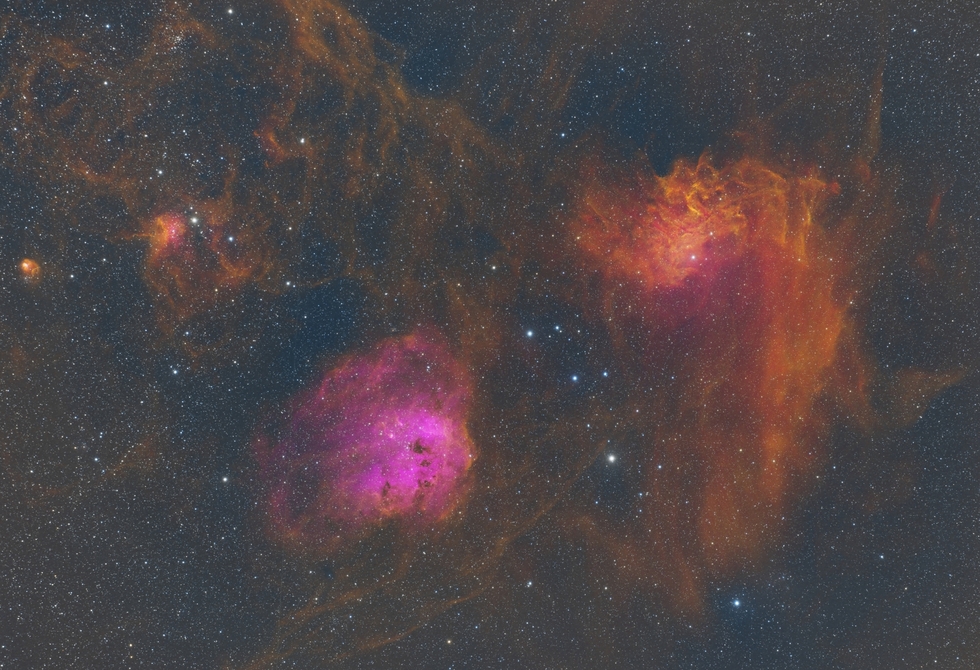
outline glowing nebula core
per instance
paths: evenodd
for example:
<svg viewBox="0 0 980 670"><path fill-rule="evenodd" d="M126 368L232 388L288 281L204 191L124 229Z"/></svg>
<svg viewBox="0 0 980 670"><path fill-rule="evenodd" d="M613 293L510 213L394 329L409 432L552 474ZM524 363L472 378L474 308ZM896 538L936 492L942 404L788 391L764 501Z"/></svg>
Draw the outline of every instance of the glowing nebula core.
<svg viewBox="0 0 980 670"><path fill-rule="evenodd" d="M262 435L254 448L268 490L267 505L273 536L304 548L330 548L339 534L349 536L388 519L397 519L409 526L417 527L442 520L458 506L466 491L475 450L466 425L472 390L466 370L455 360L444 340L431 332L422 331L381 342L368 352L348 357L324 375L317 386L298 395L286 424L275 440Z"/></svg>
<svg viewBox="0 0 980 670"><path fill-rule="evenodd" d="M820 202L839 190L839 186L809 174L782 174L759 159L744 158L719 169L714 166L710 154L705 153L697 163L681 159L664 178L637 173L608 180L596 173L603 171L593 165L586 168L586 190L579 216L572 221L577 246L587 257L600 264L608 278L640 284L646 291L663 294L677 289L705 293L726 267L748 256L782 257L806 264L811 263L818 231L814 229L814 212Z"/></svg>
<svg viewBox="0 0 980 670"><path fill-rule="evenodd" d="M19 267L22 278L28 281L35 281L40 277L41 269L38 262L30 258L24 258L19 265Z"/></svg>
<svg viewBox="0 0 980 670"><path fill-rule="evenodd" d="M153 229L149 236L150 240L150 250L152 257L156 259L164 255L177 252L184 246L188 232L188 227L184 216L177 213L169 212L159 215L153 219Z"/></svg>

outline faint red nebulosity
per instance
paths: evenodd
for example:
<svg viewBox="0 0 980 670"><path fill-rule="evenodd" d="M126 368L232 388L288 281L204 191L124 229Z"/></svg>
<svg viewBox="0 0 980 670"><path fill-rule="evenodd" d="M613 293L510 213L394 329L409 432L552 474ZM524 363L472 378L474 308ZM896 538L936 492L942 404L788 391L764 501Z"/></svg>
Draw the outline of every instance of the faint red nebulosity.
<svg viewBox="0 0 980 670"><path fill-rule="evenodd" d="M249 229L246 221L238 220L230 198L213 201L196 201L179 208L173 207L160 211L144 220L141 231L133 236L148 243L145 271L148 281L169 308L167 313L180 319L201 313L234 295L250 281L262 276L266 268L267 245L261 234Z"/></svg>

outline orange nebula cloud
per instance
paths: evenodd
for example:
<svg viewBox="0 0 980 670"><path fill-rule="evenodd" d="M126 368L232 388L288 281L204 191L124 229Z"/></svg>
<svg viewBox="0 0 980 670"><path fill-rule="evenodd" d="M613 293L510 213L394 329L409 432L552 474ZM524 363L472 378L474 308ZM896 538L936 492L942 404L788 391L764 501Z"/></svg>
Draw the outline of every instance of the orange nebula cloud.
<svg viewBox="0 0 980 670"><path fill-rule="evenodd" d="M623 335L620 342L652 370L670 370L670 379L657 378L666 389L649 409L659 418L650 429L647 487L660 506L670 507L685 499L696 505L688 515L650 513L644 521L658 531L658 539L683 537L686 572L720 575L755 561L783 528L787 504L818 474L833 417L859 412L867 394L866 367L856 342L850 283L856 253L845 254L851 235L843 224L831 236L819 220L840 187L813 174L781 170L754 158L742 158L718 169L707 154L696 163L681 160L667 176L620 177L611 185L590 167L578 216L570 223L575 245L584 261L601 269L606 320ZM676 564L676 556L664 556L664 564ZM678 594L682 600L697 600L690 594Z"/></svg>
<svg viewBox="0 0 980 670"><path fill-rule="evenodd" d="M22 278L28 281L35 281L40 277L41 271L40 265L35 260L28 258L24 258L19 265L19 268Z"/></svg>
<svg viewBox="0 0 980 670"><path fill-rule="evenodd" d="M170 252L178 251L185 241L188 231L188 222L184 216L174 213L165 213L153 218L153 229L149 234L151 254L155 259Z"/></svg>
<svg viewBox="0 0 980 670"><path fill-rule="evenodd" d="M214 304L229 291L233 292L261 275L264 265L263 258L265 247L254 231L232 221L233 208L228 198L223 200L199 202L183 211L165 211L147 220L139 237L148 242L146 269L148 281L171 306L171 312L180 317L186 317Z"/></svg>
<svg viewBox="0 0 980 670"><path fill-rule="evenodd" d="M807 256L814 244L813 212L818 203L840 188L811 175L784 176L755 159L744 158L719 171L706 153L696 164L681 159L667 177L636 175L628 179L627 185L605 184L594 165L586 170L586 180L604 185L587 189L579 215L571 226L579 249L600 267L607 278L637 284L642 290L662 296L683 291L703 297L720 273L734 261L754 252L768 258L793 259L809 269L816 260ZM670 321L676 321L677 314L661 314Z"/></svg>

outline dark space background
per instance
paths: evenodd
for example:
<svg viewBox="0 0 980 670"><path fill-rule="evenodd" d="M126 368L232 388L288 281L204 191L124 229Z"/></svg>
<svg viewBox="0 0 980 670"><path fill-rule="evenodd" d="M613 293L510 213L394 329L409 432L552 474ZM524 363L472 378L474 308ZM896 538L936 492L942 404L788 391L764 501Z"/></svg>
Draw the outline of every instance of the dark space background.
<svg viewBox="0 0 980 670"><path fill-rule="evenodd" d="M359 0L251 0L220 2L14 1L0 13L0 668L980 668L980 145L980 7L973 0L928 2L561 0L539 3ZM651 502L643 496L660 453L650 436L672 421L663 398L674 388L636 362L648 354L618 340L590 293L593 273L552 242L580 186L577 166L592 157L667 174L677 159L743 141L776 154L787 145L846 185L863 164L872 204L861 254L859 337L871 362L873 422L833 420L815 440L822 454L745 561L717 570L684 532L669 540L695 583L682 589L662 559L645 560L636 519L649 504L664 518L709 482L696 466ZM263 516L263 478L250 447L261 423L342 356L425 323L441 328L476 376L471 431L480 453L461 525L427 536L384 524L330 554L296 548L270 532ZM166 212L209 221L179 251L167 256L154 226ZM682 343L663 354L664 371L695 369L699 378L725 377ZM693 369L672 363L692 351Z"/></svg>

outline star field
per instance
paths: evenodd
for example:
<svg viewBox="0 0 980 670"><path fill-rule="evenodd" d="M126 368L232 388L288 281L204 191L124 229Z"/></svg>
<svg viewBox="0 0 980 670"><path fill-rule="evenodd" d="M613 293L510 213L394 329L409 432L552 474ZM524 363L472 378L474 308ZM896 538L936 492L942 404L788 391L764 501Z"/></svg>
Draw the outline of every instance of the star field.
<svg viewBox="0 0 980 670"><path fill-rule="evenodd" d="M980 14L970 0L880 2L559 0L538 3L362 0L104 1L15 0L0 10L0 608L0 668L504 668L823 669L980 668L980 58Z"/></svg>

